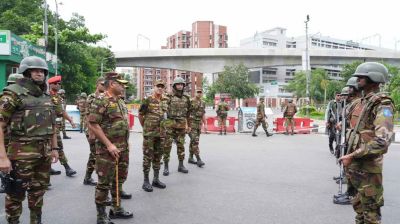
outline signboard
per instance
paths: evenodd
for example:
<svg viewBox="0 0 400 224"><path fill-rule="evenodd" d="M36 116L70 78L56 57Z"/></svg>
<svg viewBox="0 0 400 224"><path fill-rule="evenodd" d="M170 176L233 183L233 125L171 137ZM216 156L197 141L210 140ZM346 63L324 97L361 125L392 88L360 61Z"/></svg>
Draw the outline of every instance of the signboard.
<svg viewBox="0 0 400 224"><path fill-rule="evenodd" d="M252 132L254 128L256 122L257 114L257 107L241 107L239 110L239 117L238 115L239 122L239 126L238 128L239 132ZM273 125L273 111L269 108L265 108L265 113L267 116L266 122L267 122L269 127L267 128L272 131ZM260 131L262 130L262 126L260 125L261 126L257 129L261 129Z"/></svg>
<svg viewBox="0 0 400 224"><path fill-rule="evenodd" d="M26 40L14 34L11 34L11 53L20 57L24 58L28 56L36 56L40 57L44 59L46 55L45 48L34 45Z"/></svg>
<svg viewBox="0 0 400 224"><path fill-rule="evenodd" d="M7 30L0 30L0 55L11 55L11 32Z"/></svg>

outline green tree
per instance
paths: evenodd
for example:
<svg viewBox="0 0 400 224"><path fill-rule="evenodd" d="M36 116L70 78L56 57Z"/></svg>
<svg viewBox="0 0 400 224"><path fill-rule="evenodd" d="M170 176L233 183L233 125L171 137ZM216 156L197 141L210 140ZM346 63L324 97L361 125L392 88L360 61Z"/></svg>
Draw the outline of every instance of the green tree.
<svg viewBox="0 0 400 224"><path fill-rule="evenodd" d="M347 81L354 73L357 67L362 63L364 63L361 61L355 61L349 64L346 64L344 65L340 74L343 79Z"/></svg>
<svg viewBox="0 0 400 224"><path fill-rule="evenodd" d="M214 84L210 87L206 95L214 98L215 93L219 92L220 93L229 93L232 99L249 98L254 96L259 93L259 88L255 84L248 81L249 73L248 68L244 66L245 65L241 63L235 66L225 66L224 71L219 73L218 78Z"/></svg>

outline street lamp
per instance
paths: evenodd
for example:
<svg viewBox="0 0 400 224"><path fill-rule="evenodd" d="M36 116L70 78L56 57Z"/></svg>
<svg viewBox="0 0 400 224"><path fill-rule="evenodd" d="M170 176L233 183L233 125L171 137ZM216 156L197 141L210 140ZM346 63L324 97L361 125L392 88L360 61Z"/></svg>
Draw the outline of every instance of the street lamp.
<svg viewBox="0 0 400 224"><path fill-rule="evenodd" d="M56 59L55 66L55 73L57 76L58 72L58 19L59 15L58 10L58 4L57 0L55 0L56 10L56 14L55 31L55 55ZM62 5L62 2L58 3L61 5Z"/></svg>
<svg viewBox="0 0 400 224"><path fill-rule="evenodd" d="M306 60L305 59L306 67L306 89L307 107L306 109L307 117L309 117L309 109L310 95L309 88L310 82L309 65L309 47L308 30L308 23L310 20L309 14L308 16L307 14L305 23L306 33L306 50L305 54Z"/></svg>
<svg viewBox="0 0 400 224"><path fill-rule="evenodd" d="M141 34L137 34L137 49L139 49L139 37L141 37L147 40L148 40L148 47L150 50L150 38L147 37Z"/></svg>

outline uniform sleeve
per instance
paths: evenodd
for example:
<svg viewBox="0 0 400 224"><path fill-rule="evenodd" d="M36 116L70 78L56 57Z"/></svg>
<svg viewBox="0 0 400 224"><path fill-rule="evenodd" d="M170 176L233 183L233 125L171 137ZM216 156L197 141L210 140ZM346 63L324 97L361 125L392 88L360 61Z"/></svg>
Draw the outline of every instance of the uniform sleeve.
<svg viewBox="0 0 400 224"><path fill-rule="evenodd" d="M374 130L366 130L360 132L361 138L361 143L360 148L356 150L352 155L356 158L360 158L366 156L377 156L382 155L386 153L390 144L391 139L393 132L394 109L392 103L380 104L375 111L375 117L373 121Z"/></svg>
<svg viewBox="0 0 400 224"><path fill-rule="evenodd" d="M89 111L88 120L90 123L101 124L103 116L106 110L106 104L104 99L96 98L90 106Z"/></svg>
<svg viewBox="0 0 400 224"><path fill-rule="evenodd" d="M4 93L0 98L0 121L3 122L7 123L9 122L12 115L15 111L18 105L18 102L16 96L12 96L14 95Z"/></svg>

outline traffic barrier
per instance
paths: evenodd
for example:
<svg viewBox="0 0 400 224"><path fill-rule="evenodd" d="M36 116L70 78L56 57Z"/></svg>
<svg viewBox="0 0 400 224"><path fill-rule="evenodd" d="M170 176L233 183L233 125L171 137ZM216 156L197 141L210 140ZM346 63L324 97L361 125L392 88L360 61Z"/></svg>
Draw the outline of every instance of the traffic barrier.
<svg viewBox="0 0 400 224"><path fill-rule="evenodd" d="M273 125L274 123L275 127L273 130L277 133L285 132L285 125L284 127L285 122L285 118L276 118L274 122L273 120Z"/></svg>
<svg viewBox="0 0 400 224"><path fill-rule="evenodd" d="M219 132L220 130L218 123L218 117L214 116L216 117L206 117L207 127L207 131L210 132ZM234 133L235 131L235 121L238 120L234 117L227 117L226 131L230 133Z"/></svg>
<svg viewBox="0 0 400 224"><path fill-rule="evenodd" d="M315 129L312 127L311 126L311 122L313 122L314 121L309 118L294 118L294 133L301 134L309 134L311 133L311 129ZM273 129L275 132L276 133L285 133L286 131L285 122L285 118L276 118L274 122L273 123L275 124L275 128Z"/></svg>

